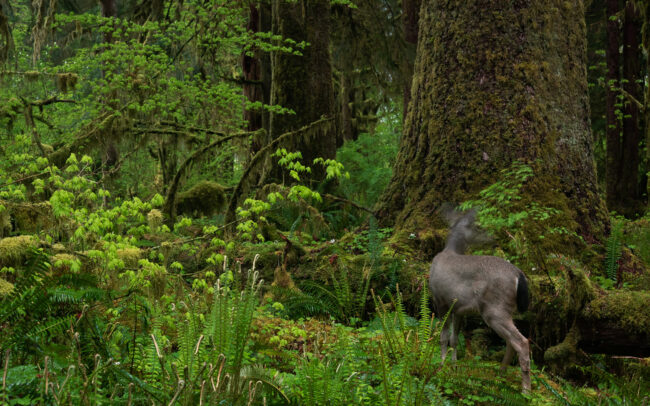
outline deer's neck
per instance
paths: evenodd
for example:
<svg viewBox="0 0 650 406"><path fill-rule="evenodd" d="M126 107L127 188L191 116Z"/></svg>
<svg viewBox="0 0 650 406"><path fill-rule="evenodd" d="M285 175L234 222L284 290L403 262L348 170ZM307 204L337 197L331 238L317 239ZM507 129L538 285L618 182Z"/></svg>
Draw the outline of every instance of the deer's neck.
<svg viewBox="0 0 650 406"><path fill-rule="evenodd" d="M464 254L467 248L467 245L463 238L453 235L448 237L444 250L453 252L460 255Z"/></svg>

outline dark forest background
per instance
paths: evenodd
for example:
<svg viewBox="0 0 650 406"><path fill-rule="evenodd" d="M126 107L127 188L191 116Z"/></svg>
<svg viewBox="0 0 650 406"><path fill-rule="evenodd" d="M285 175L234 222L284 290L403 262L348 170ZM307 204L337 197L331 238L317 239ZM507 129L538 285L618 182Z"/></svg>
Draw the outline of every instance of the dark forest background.
<svg viewBox="0 0 650 406"><path fill-rule="evenodd" d="M648 404L650 345L650 217L648 213L650 117L650 3L641 0L539 1L343 0L0 0L0 404L303 404L307 405L544 404ZM531 341L533 392L521 394L517 369L498 372L504 342L477 317L464 321L457 364L442 362L438 341L445 314L432 314L426 277L432 257L444 247L448 226L442 213L449 203L477 211L479 225L491 234L492 242L472 252L503 257L525 272L531 291L531 309L516 316L516 324Z"/></svg>

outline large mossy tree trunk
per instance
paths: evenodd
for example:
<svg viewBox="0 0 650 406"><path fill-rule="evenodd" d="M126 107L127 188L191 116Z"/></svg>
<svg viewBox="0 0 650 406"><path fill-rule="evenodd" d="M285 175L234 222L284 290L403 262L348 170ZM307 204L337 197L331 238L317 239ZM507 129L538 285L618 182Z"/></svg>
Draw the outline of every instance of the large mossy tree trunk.
<svg viewBox="0 0 650 406"><path fill-rule="evenodd" d="M412 99L405 123L394 175L378 206L378 212L383 222L416 231L435 225L435 211L442 202L462 202L496 180L500 170L507 168L516 160L528 163L535 169L536 177L527 191L538 204L559 208L569 218L567 222L588 241L601 240L607 224L606 210L598 192L592 148L585 60L586 39L583 1L565 2L554 0L527 2L496 2L488 0L461 2L425 0L421 9L418 47L411 95Z"/></svg>
<svg viewBox="0 0 650 406"><path fill-rule="evenodd" d="M330 0L307 0L293 1L275 0L273 4L272 21L274 33L298 42L305 41L309 44L300 55L283 52L275 52L272 56L271 104L291 109L296 114L271 114L270 125L270 142L284 133L296 130L325 116L332 117L335 111L331 61L329 48L330 10ZM336 130L325 133L316 130L302 138L295 138L286 148L302 153L304 163L309 166L313 165L314 158L321 157L328 159L334 158L336 153ZM278 178L278 172L273 170L272 176ZM319 171L314 171L317 178Z"/></svg>
<svg viewBox="0 0 650 406"><path fill-rule="evenodd" d="M410 103L393 178L377 207L382 222L393 223L398 230L413 232L426 231L443 225L436 212L443 202L460 202L476 197L477 192L499 179L500 171L519 161L529 164L535 172L522 189L522 198L539 205L556 208L564 227L580 234L588 244L604 240L608 225L607 212L597 186L591 136L585 51L586 38L583 1L567 2L552 0L501 2L478 0L463 2L425 0L421 8L418 47ZM539 268L551 269L554 275L526 268L531 284L533 309L529 314L531 338L543 348L535 346L536 357L545 349L544 358L549 364L561 367L582 348L602 352L604 347L598 338L599 332L607 331L608 337L616 337L616 346L606 352L615 353L621 349L638 348L638 354L647 354L648 348L635 345L650 336L650 328L643 305L648 296L646 292L609 294L594 286L587 276L597 268L587 269L574 259L584 252L573 246L557 244L547 247L534 247L541 251Z"/></svg>

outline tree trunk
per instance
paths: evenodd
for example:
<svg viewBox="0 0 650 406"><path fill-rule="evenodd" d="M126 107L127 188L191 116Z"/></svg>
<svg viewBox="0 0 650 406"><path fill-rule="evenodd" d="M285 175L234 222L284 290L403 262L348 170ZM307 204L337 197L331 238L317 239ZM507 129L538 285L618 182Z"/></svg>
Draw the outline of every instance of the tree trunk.
<svg viewBox="0 0 650 406"><path fill-rule="evenodd" d="M650 84L646 84L644 100L644 118L645 130L646 152L646 161L650 163L650 148L646 147L650 145ZM642 44L645 51L646 55L650 55L650 2L645 2L645 5L642 9L643 14L642 37ZM647 180L646 193L648 197L648 203L650 203L650 175ZM646 58L646 75L650 75L650 56Z"/></svg>
<svg viewBox="0 0 650 406"><path fill-rule="evenodd" d="M458 202L466 200L494 181L500 170L508 168L515 159L531 164L537 170L530 192L533 202L561 209L569 225L588 241L601 240L607 224L606 211L597 189L590 128L585 56L586 40L583 2L560 2L549 0L524 3L475 0L463 2L426 1L421 9L419 38L413 83L411 107L408 112L393 177L378 206L378 214L384 223L393 223L399 228L416 231L430 228L435 221L434 211L445 201Z"/></svg>
<svg viewBox="0 0 650 406"><path fill-rule="evenodd" d="M406 43L414 49L409 49L408 55L413 54L418 41L419 12L422 0L403 0L402 4L403 10L403 22L404 36ZM411 90L413 70L413 62L414 58L408 58L406 62L407 64L407 73L405 76L403 99L403 120L405 120L411 97Z"/></svg>
<svg viewBox="0 0 650 406"><path fill-rule="evenodd" d="M607 0L606 6L607 30L606 62L607 66L606 81L606 191L607 205L610 210L617 210L621 192L621 186L619 182L621 177L621 156L620 121L617 113L620 112L617 99L620 69L619 64L619 24L617 14L619 10L618 0Z"/></svg>
<svg viewBox="0 0 650 406"><path fill-rule="evenodd" d="M623 129L621 175L620 181L621 187L621 202L624 214L631 215L643 210L639 202L639 150L640 146L639 109L638 102L641 98L640 86L637 82L640 76L640 62L639 37L640 29L639 12L632 1L628 0L625 9L625 17L623 27L623 76L624 82L622 86L626 96L624 100L623 117Z"/></svg>
<svg viewBox="0 0 650 406"><path fill-rule="evenodd" d="M329 49L329 20L330 4L328 0L303 0L292 3L281 0L276 0L273 4L273 33L298 42L305 41L309 43L300 56L282 52L275 52L272 56L272 77L271 104L292 109L296 114L271 114L270 131L271 140L286 132L292 131L326 116L334 116L334 97ZM301 139L284 146L288 149L301 152L305 165L312 166L315 157L334 158L336 153L336 132ZM315 178L322 178L324 172L317 170L313 173Z"/></svg>
<svg viewBox="0 0 650 406"><path fill-rule="evenodd" d="M251 53L245 53L242 57L242 68L245 81L243 88L244 96L251 102L260 102L268 105L270 98L270 59L267 53L256 50ZM251 33L256 33L262 31L270 31L270 10L267 5L259 4L251 4L249 7L249 20L247 26L247 30ZM268 129L268 117L266 121L264 116L269 114L260 108L244 110L244 118L247 122L246 130L252 132L256 131L262 128ZM252 141L250 152L252 156L264 146L264 136L255 136ZM263 19L269 20L264 28Z"/></svg>

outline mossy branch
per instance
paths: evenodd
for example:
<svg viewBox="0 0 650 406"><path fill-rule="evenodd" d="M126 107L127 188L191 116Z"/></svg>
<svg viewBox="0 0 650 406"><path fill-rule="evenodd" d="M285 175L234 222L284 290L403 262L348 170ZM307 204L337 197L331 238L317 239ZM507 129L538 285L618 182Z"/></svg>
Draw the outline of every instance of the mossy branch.
<svg viewBox="0 0 650 406"><path fill-rule="evenodd" d="M243 196L247 185L248 180L253 170L262 160L271 151L284 141L295 136L309 134L312 129L319 126L334 120L332 117L322 117L322 118L309 124L304 126L297 130L284 133L258 151L252 158L250 163L245 170L231 197L226 216L226 223L233 223L235 219L235 214L239 196ZM262 184L264 176L260 181Z"/></svg>
<svg viewBox="0 0 650 406"><path fill-rule="evenodd" d="M175 221L176 213L175 202L177 193L181 179L190 165L211 149L215 148L232 139L254 135L266 131L263 129L251 132L242 132L223 137L216 140L196 151L182 163L168 188L162 210L167 222L171 224Z"/></svg>

